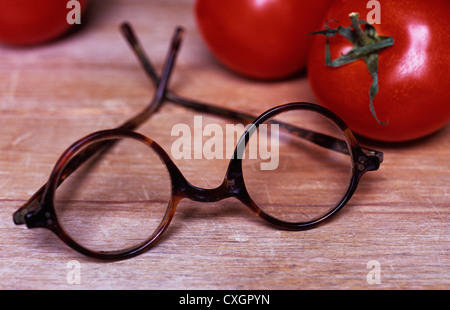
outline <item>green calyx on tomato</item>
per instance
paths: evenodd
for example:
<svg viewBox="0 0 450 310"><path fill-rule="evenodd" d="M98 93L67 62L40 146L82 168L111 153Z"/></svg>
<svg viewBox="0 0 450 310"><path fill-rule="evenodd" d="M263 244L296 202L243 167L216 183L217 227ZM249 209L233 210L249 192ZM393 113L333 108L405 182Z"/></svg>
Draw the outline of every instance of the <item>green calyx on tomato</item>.
<svg viewBox="0 0 450 310"><path fill-rule="evenodd" d="M374 26L363 20L359 20L359 13L350 13L349 17L352 23L349 27L345 27L339 26L333 29L328 27L329 22L326 23L325 30L318 31L310 34L321 34L326 36L325 53L325 65L332 67L340 67L355 61L359 59L363 59L367 67L372 78L372 83L369 91L370 107L370 111L377 122L382 125L387 125L388 121L382 122L377 117L373 103L373 99L378 92L378 52L390 46L394 45L394 41L393 37L383 36L379 36ZM347 53L333 60L331 60L328 36L334 36L337 34L343 36L353 44L353 48ZM365 25L364 29L360 26Z"/></svg>
<svg viewBox="0 0 450 310"><path fill-rule="evenodd" d="M450 29L450 1L446 0L423 1L419 0L383 0L378 15L378 21L374 20L378 36L392 36L395 40L395 44L379 52L378 73L379 88L373 101L377 116L383 122L390 120L387 126L380 125L373 116L368 104L370 99L368 90L373 81L365 63L362 59L337 68L324 65L325 51L324 44L328 37L331 60L338 58L355 48L349 40L341 35L330 36L318 35L309 36L311 40L307 65L308 82L317 103L329 109L341 117L355 133L366 138L386 142L399 142L408 141L424 137L438 131L450 122L450 93L448 89L448 72L450 72L450 60L448 56L448 29ZM328 21L339 21L340 25L347 27L351 25L349 18L350 12L359 12L362 19L369 21L372 14L366 9L367 1L355 0L334 0L320 22L323 26ZM360 24L364 31L367 25Z"/></svg>

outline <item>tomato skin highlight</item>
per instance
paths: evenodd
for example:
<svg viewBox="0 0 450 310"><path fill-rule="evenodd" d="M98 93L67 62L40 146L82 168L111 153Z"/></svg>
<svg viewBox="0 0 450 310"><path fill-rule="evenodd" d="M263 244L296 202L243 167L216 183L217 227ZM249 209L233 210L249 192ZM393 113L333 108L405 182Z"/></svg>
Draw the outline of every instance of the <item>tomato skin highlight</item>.
<svg viewBox="0 0 450 310"><path fill-rule="evenodd" d="M385 0L381 2L381 24L375 24L378 35L394 37L394 45L379 52L378 75L379 89L373 101L374 108L380 120L389 124L385 125L378 124L369 110L369 90L372 80L363 59L337 68L325 67L325 36L315 36L309 53L307 69L311 88L319 104L333 111L346 121L350 128L358 134L376 140L391 142L398 142L416 139L431 134L446 125L450 120L450 92L447 87L450 68L448 33L450 26L450 1L444 0L423 1L419 0L407 0L403 1ZM348 16L351 12L359 12L362 20L370 10L366 8L366 2L357 0L335 1L322 21L338 20L343 27L351 25ZM334 60L351 49L351 43L342 36L329 37L331 57Z"/></svg>
<svg viewBox="0 0 450 310"><path fill-rule="evenodd" d="M328 6L333 0L228 0L224 1L210 0L197 0L195 6L195 15L198 28L207 45L216 58L227 67L245 76L258 79L281 79L294 74L306 67L306 63L309 37L306 35L321 26L321 20Z"/></svg>
<svg viewBox="0 0 450 310"><path fill-rule="evenodd" d="M57 38L69 30L73 25L68 24L67 19L67 15L71 10L66 7L68 2L65 0L47 0L43 1L35 0L0 0L0 42L12 45L30 45L45 42ZM88 0L77 0L80 4L82 13L86 7Z"/></svg>

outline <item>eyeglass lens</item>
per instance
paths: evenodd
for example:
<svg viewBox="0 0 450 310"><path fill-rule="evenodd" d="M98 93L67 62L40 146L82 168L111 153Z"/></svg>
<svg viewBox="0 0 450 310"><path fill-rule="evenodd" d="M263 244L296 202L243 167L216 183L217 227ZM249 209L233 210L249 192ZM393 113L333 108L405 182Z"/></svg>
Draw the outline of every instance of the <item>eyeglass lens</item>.
<svg viewBox="0 0 450 310"><path fill-rule="evenodd" d="M275 116L259 126L257 131L250 138L247 149L254 148L257 143L260 154L254 159L247 155L243 161L243 175L248 193L257 206L266 213L282 221L298 223L311 221L321 217L337 206L348 189L352 173L352 161L350 156L329 148L323 147L297 136L293 132L286 130L284 125L300 126L305 129L337 138L341 141L346 141L346 137L338 126L328 118L317 112L308 110L291 110ZM272 156L264 156L268 149ZM246 153L255 152L250 150Z"/></svg>
<svg viewBox="0 0 450 310"><path fill-rule="evenodd" d="M79 244L92 251L99 252L105 252L121 250L142 244L155 232L164 217L171 195L171 182L166 166L153 149L140 141L130 138L124 138L116 141L107 151L98 153L87 161L64 181L56 190L54 202L55 212L59 222L67 234Z"/></svg>

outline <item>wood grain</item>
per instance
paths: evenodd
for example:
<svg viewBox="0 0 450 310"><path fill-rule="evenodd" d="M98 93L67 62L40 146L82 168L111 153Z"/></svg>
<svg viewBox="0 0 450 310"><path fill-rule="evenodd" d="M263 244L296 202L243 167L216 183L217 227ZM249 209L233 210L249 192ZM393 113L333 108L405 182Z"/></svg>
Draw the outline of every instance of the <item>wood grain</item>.
<svg viewBox="0 0 450 310"><path fill-rule="evenodd" d="M292 101L315 101L304 75L285 81L266 83L245 79L230 72L217 63L207 50L196 29L192 9L193 1L130 1L94 1L83 19L83 28L61 40L32 48L0 47L0 289L122 289L446 289L450 288L449 225L450 187L450 126L446 127L432 136L406 144L368 144L385 152L385 160L379 172L366 175L350 203L331 221L316 229L300 232L279 231L265 224L237 201L231 199L209 204L182 201L170 227L156 247L133 259L111 263L100 262L81 256L66 246L50 232L38 229L33 230L12 224L12 213L45 182L57 158L73 141L91 132L116 126L143 108L151 98L154 88L140 68L118 29L120 23L127 20L133 24L154 63L160 69L164 60L171 35L176 25L183 25L187 30L170 88L179 94L250 113L257 114L273 106ZM138 131L154 139L165 149L169 151L173 140L169 132L175 123L191 123L196 113L168 103ZM196 185L207 188L217 186L224 176L227 160L201 160L176 161L187 179ZM80 262L81 283L72 285L67 283L68 263L71 259ZM381 268L381 284L367 283L368 261L377 260ZM207 116L208 121L226 124L223 119Z"/></svg>

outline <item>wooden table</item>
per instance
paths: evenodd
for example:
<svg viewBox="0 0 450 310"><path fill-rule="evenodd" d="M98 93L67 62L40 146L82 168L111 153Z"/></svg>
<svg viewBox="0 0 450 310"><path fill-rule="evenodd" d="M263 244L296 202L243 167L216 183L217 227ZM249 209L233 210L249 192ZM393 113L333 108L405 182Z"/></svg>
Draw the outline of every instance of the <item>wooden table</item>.
<svg viewBox="0 0 450 310"><path fill-rule="evenodd" d="M94 1L82 20L82 29L57 42L31 48L0 47L0 289L7 289L113 289L412 289L450 289L450 230L449 222L450 190L450 126L427 138L401 145L369 144L385 152L385 160L380 170L365 177L352 200L336 218L316 229L300 232L279 231L265 224L238 202L232 199L210 204L182 202L168 231L156 246L146 253L128 260L106 263L84 257L69 248L50 232L40 229L30 230L12 223L12 213L45 182L57 158L73 141L91 132L116 126L143 108L153 95L154 88L141 69L118 29L120 23L127 20L133 24L154 63L161 69L175 25L183 25L187 32L170 86L178 94L257 115L270 107L292 101L315 101L304 75L285 81L267 83L249 80L231 73L215 61L206 48L195 26L192 0L127 1ZM169 135L173 124L191 121L196 113L168 103L138 131L157 140L168 151L174 138ZM203 160L177 161L187 179L202 187L216 187L222 179L226 168L226 161ZM79 263L80 283L71 284L66 278L73 267L69 262L74 260ZM379 262L380 283L370 284L366 276L375 270L370 261ZM216 122L221 118L210 117Z"/></svg>

